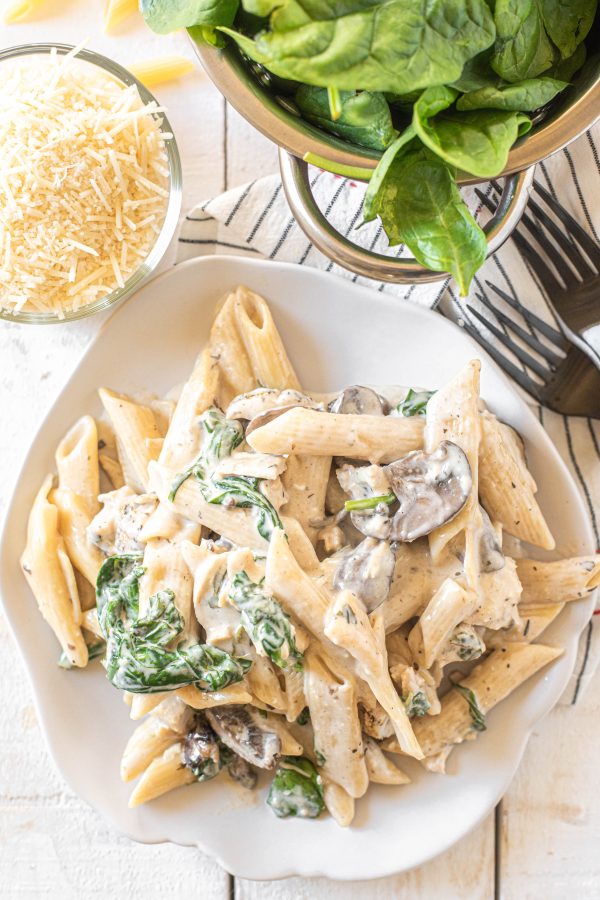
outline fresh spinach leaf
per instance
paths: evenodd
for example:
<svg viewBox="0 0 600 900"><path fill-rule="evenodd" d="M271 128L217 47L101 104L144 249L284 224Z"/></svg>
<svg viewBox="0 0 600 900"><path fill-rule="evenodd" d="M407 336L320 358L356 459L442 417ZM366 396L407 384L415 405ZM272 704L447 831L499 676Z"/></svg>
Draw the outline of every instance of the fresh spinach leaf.
<svg viewBox="0 0 600 900"><path fill-rule="evenodd" d="M563 59L567 59L574 54L577 48L587 36L595 19L597 8L597 0L539 0L541 15L547 34L560 51Z"/></svg>
<svg viewBox="0 0 600 900"><path fill-rule="evenodd" d="M455 683L454 686L464 697L467 701L472 721L472 729L479 732L487 730L487 727L484 713L480 709L475 693L461 684Z"/></svg>
<svg viewBox="0 0 600 900"><path fill-rule="evenodd" d="M511 111L523 111L532 112L548 103L567 86L566 82L547 77L542 77L535 79L529 79L521 82L493 87L485 87L465 94L457 100L456 107L458 111L463 111L487 108Z"/></svg>
<svg viewBox="0 0 600 900"><path fill-rule="evenodd" d="M517 139L531 128L531 121L522 113L488 109L460 112L444 113L456 98L456 92L446 87L439 87L426 90L414 106L413 126L418 136L429 149L450 165L464 171L483 178L495 178L506 166L509 150Z"/></svg>
<svg viewBox="0 0 600 900"><path fill-rule="evenodd" d="M274 597L267 592L262 582L258 584L252 581L245 571L237 572L228 591L229 598L241 614L241 623L248 636L258 651L272 660L278 667L285 669L292 665L301 666L303 656L297 648L295 629L288 615Z"/></svg>
<svg viewBox="0 0 600 900"><path fill-rule="evenodd" d="M414 146L415 131L411 125L399 135L390 145L382 156L368 184L363 201L363 218L365 222L372 221L379 213L379 207L382 196L382 189L393 163L408 151L409 146Z"/></svg>
<svg viewBox="0 0 600 900"><path fill-rule="evenodd" d="M156 33L163 34L192 26L227 26L233 23L239 4L238 0L139 0L140 11L147 25Z"/></svg>
<svg viewBox="0 0 600 900"><path fill-rule="evenodd" d="M491 50L488 49L467 61L459 78L448 86L454 88L461 92L468 92L478 90L483 87L496 86L500 81L499 77L493 70L490 65L491 55Z"/></svg>
<svg viewBox="0 0 600 900"><path fill-rule="evenodd" d="M403 417L409 417L417 415L425 416L427 405L432 396L434 395L435 391L429 391L425 390L419 391L415 391L410 387L405 397L396 407L396 411Z"/></svg>
<svg viewBox="0 0 600 900"><path fill-rule="evenodd" d="M261 32L253 40L230 28L222 28L249 57L263 64L277 75L320 87L336 87L342 90L388 91L399 94L458 79L467 60L492 44L496 34L489 6L482 0L350 0L339 4L325 4L318 0L285 0L270 16L271 31Z"/></svg>
<svg viewBox="0 0 600 900"><path fill-rule="evenodd" d="M322 782L321 778L313 764L306 757L281 757L267 799L267 803L278 817L288 817L317 818L325 808Z"/></svg>
<svg viewBox="0 0 600 900"><path fill-rule="evenodd" d="M572 55L565 60L558 58L550 70L545 74L549 77L566 82L571 82L574 76L582 67L586 61L587 53L586 45L582 42Z"/></svg>
<svg viewBox="0 0 600 900"><path fill-rule="evenodd" d="M500 77L509 82L517 82L535 77L548 69L552 65L554 56L553 48L545 30L539 6L539 0L496 0L494 15L497 35L491 66Z"/></svg>
<svg viewBox="0 0 600 900"><path fill-rule="evenodd" d="M419 262L435 271L449 271L455 278L462 294L466 295L473 276L486 257L487 245L485 236L464 203L454 180L454 172L441 159L418 145L395 159L389 167L377 197L377 210L391 245L404 241Z"/></svg>
<svg viewBox="0 0 600 900"><path fill-rule="evenodd" d="M297 90L294 99L304 118L313 124L356 145L376 150L383 150L393 141L397 134L392 122L389 106L384 96L380 93L341 91L340 95L341 109L340 115L334 122L330 113L327 90L302 84Z"/></svg>

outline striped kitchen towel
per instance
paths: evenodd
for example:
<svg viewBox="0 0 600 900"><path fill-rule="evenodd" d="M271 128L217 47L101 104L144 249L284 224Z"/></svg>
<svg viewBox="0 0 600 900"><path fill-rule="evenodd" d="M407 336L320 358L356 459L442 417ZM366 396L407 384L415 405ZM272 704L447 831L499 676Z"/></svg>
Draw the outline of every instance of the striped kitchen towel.
<svg viewBox="0 0 600 900"><path fill-rule="evenodd" d="M313 266L386 293L397 295L400 301L410 301L436 309L458 322L465 321L480 331L482 327L466 310L466 302L486 312L475 295L489 295L486 280L492 282L551 323L552 315L526 263L510 240L485 264L476 277L468 301L459 297L454 284L450 280L426 285L395 285L374 281L353 274L331 262L315 248L296 223L287 204L279 177L272 174L198 204L183 221L179 236L177 262L201 255L217 253L277 260ZM565 150L538 166L536 176L600 243L600 124ZM581 418L570 418L536 407L536 413L560 452L581 491L592 523L596 546L600 549L600 422ZM360 220L364 185L315 169L311 173L311 183L318 205L336 229L365 248L392 256L410 256L405 247L388 248L381 226L374 222L357 229ZM562 699L563 703L574 704L581 696L600 660L600 616L594 615L583 633L576 668ZM463 191L468 204L478 217L483 211L473 189ZM493 342L494 336L486 332L486 340Z"/></svg>

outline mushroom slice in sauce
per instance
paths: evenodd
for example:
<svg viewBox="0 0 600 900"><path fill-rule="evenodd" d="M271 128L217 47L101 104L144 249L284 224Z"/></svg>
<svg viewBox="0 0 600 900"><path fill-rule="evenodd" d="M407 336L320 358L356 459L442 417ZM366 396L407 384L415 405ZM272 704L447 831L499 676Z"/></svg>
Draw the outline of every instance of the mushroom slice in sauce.
<svg viewBox="0 0 600 900"><path fill-rule="evenodd" d="M216 776L224 764L217 736L203 715L199 714L195 716L193 726L184 738L182 759L185 766L190 769L199 781L207 780Z"/></svg>
<svg viewBox="0 0 600 900"><path fill-rule="evenodd" d="M306 395L298 391L291 389L280 390L275 388L258 388L249 392L239 395L232 400L227 409L226 414L227 419L241 419L250 420L259 415L276 408L300 406L308 408L319 408L319 404Z"/></svg>
<svg viewBox="0 0 600 900"><path fill-rule="evenodd" d="M503 568L505 564L505 557L502 551L501 542L485 509L480 507L483 523L479 541L480 569L483 572L492 572L497 571Z"/></svg>
<svg viewBox="0 0 600 900"><path fill-rule="evenodd" d="M385 467L392 489L399 501L399 508L393 517L389 536L391 540L410 542L427 534L452 519L465 505L472 487L472 475L467 457L458 445L444 440L436 450L429 454L424 451L415 451Z"/></svg>
<svg viewBox="0 0 600 900"><path fill-rule="evenodd" d="M228 772L232 779L245 788L251 790L255 788L257 783L257 774L247 761L243 759L238 755L234 754L227 767Z"/></svg>
<svg viewBox="0 0 600 900"><path fill-rule="evenodd" d="M365 415L386 415L389 411L389 405L387 401L372 389L361 385L352 385L341 391L338 395L329 405L329 411L333 413Z"/></svg>
<svg viewBox="0 0 600 900"><path fill-rule="evenodd" d="M386 540L381 541L368 537L353 550L342 557L333 578L333 587L338 590L350 590L363 604L369 614L378 607L387 599L395 564L395 554Z"/></svg>
<svg viewBox="0 0 600 900"><path fill-rule="evenodd" d="M270 769L275 767L277 757L281 751L281 741L278 735L271 731L256 709L234 704L207 710L206 715L212 727L224 744L249 763L260 768Z"/></svg>

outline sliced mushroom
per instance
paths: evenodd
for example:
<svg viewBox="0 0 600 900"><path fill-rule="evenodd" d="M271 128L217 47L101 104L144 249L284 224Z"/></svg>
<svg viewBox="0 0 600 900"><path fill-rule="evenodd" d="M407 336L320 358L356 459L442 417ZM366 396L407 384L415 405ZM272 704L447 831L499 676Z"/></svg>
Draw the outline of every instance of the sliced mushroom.
<svg viewBox="0 0 600 900"><path fill-rule="evenodd" d="M454 518L467 502L472 485L472 475L467 457L458 445L444 440L436 450L429 454L424 451L415 451L385 467L392 489L399 501L399 507L393 517L389 536L391 540L410 542L427 534Z"/></svg>
<svg viewBox="0 0 600 900"><path fill-rule="evenodd" d="M479 549L480 557L480 570L484 572L492 572L497 571L503 568L505 564L505 557L502 551L501 543L489 517L484 508L480 507L482 517L483 525L480 537Z"/></svg>
<svg viewBox="0 0 600 900"><path fill-rule="evenodd" d="M341 391L338 395L329 405L329 411L333 413L367 415L386 415L389 411L389 404L387 400L370 388L360 385L352 385Z"/></svg>
<svg viewBox="0 0 600 900"><path fill-rule="evenodd" d="M236 754L234 754L232 759L229 763L227 767L228 772L232 779L238 783L243 787L250 790L254 789L256 786L258 775L248 762Z"/></svg>
<svg viewBox="0 0 600 900"><path fill-rule="evenodd" d="M278 735L271 731L255 708L238 705L228 705L205 711L206 715L212 727L224 744L249 763L260 768L269 769L274 768L277 758L281 751L281 741Z"/></svg>
<svg viewBox="0 0 600 900"><path fill-rule="evenodd" d="M250 420L259 415L276 408L300 406L308 408L319 408L319 404L303 393L292 389L281 390L273 388L258 388L249 392L239 395L232 400L226 411L226 417L230 419L239 419Z"/></svg>
<svg viewBox="0 0 600 900"><path fill-rule="evenodd" d="M348 590L362 601L369 614L384 602L388 595L395 564L395 554L386 540L381 541L368 537L353 550L343 556L334 575L333 582L334 589Z"/></svg>
<svg viewBox="0 0 600 900"><path fill-rule="evenodd" d="M191 770L199 780L206 780L215 776L220 770L223 764L218 740L215 733L201 713L195 716L193 726L184 739L182 756L184 765Z"/></svg>

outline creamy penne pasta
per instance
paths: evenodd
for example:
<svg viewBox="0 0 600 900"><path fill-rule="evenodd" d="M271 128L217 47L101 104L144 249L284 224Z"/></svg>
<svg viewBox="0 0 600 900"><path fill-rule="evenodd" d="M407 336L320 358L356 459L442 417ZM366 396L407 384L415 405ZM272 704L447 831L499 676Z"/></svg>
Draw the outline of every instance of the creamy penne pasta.
<svg viewBox="0 0 600 900"><path fill-rule="evenodd" d="M588 596L600 583L600 562L593 556L538 562L532 549L507 551L521 540L549 551L554 546L518 436L487 409L479 394L479 360L472 360L446 382L431 388L348 385L327 395L301 385L265 299L242 285L224 296L187 380L164 398L121 394L118 381L99 390L105 415L80 417L56 449L57 480L49 474L33 502L21 565L42 614L59 640L61 667L70 668L101 660L108 680L120 692L134 729L122 752L121 778L133 783L130 806L153 801L170 791L217 778L252 792L262 770L270 783L266 801L277 817L315 818L327 810L340 826L349 826L371 783L397 787L411 780L389 753L413 757L431 771L443 771L451 749L487 728L486 713L561 653L561 648L535 643L567 604ZM202 804L202 789L189 799Z"/></svg>

